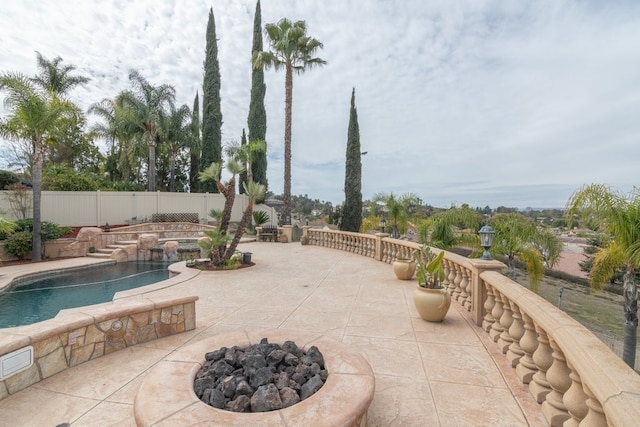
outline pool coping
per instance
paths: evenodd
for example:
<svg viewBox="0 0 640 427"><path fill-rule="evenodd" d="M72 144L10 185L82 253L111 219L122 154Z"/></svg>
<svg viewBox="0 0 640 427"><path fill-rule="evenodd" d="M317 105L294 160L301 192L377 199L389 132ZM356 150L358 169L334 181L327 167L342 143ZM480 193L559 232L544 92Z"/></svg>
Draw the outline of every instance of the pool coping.
<svg viewBox="0 0 640 427"><path fill-rule="evenodd" d="M115 294L112 301L92 305L61 310L54 318L27 325L0 329L0 357L28 346L33 346L33 364L0 381L0 400L65 369L127 347L189 330L195 329L195 303L198 299L197 295L171 292L171 287L199 275L200 270L187 268L183 261L169 266L171 277L163 281ZM48 271L59 269L53 266ZM29 276L23 272L20 277Z"/></svg>

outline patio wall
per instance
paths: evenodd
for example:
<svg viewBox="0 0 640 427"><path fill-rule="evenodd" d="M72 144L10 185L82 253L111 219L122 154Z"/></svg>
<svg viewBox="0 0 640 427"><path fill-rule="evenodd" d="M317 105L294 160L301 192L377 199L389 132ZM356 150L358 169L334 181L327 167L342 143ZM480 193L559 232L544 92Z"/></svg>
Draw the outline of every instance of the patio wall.
<svg viewBox="0 0 640 427"><path fill-rule="evenodd" d="M474 322L486 332L513 368L518 379L529 387L529 392L541 406L542 411L551 426L637 426L640 419L640 376L628 366L591 332L569 316L536 294L500 273L506 267L501 262L467 258L446 251L443 261L446 274L445 285L452 298L469 311ZM315 229L303 227L304 234L308 236L310 244L351 252L391 264L400 250L406 252L421 247L415 243L389 238L387 234L379 233L375 235Z"/></svg>
<svg viewBox="0 0 640 427"><path fill-rule="evenodd" d="M33 365L13 375L0 379L0 400L66 369L113 352L138 344L195 329L196 322L195 302L199 297L191 295L173 295L167 292L160 296L144 293L165 288L191 278L200 272L184 268L184 263L170 266L172 277L168 280L143 287L117 293L112 302L63 310L54 318L30 325L0 329L0 357L29 346L33 346Z"/></svg>

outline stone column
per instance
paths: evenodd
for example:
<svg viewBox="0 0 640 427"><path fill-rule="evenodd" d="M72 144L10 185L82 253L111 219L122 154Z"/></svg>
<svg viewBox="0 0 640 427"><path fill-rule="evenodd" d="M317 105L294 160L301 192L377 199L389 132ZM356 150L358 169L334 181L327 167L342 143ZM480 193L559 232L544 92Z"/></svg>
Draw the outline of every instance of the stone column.
<svg viewBox="0 0 640 427"><path fill-rule="evenodd" d="M570 418L570 416L563 402L564 393L568 390L571 385L570 371L567 365L564 354L554 340L550 339L550 345L552 349L553 362L546 374L549 383L552 389L546 396L546 398L541 407L542 411L551 427L562 427L563 423Z"/></svg>
<svg viewBox="0 0 640 427"><path fill-rule="evenodd" d="M524 353L516 368L516 374L521 381L525 384L529 384L532 379L533 375L538 371L532 357L538 346L537 336L533 322L531 318L525 312L521 312L521 315L524 322L524 334L520 340L520 346Z"/></svg>
<svg viewBox="0 0 640 427"><path fill-rule="evenodd" d="M514 341L510 335L509 330L512 324L513 320L511 308L509 299L506 295L502 294L502 301L503 313L500 319L500 323L503 329L503 331L500 335L497 343L498 347L503 354L506 354L509 347Z"/></svg>
<svg viewBox="0 0 640 427"><path fill-rule="evenodd" d="M569 376L572 382L571 386L565 393L563 397L563 402L569 413L571 418L565 421L563 427L578 427L580 423L586 416L588 412L587 400L588 396L584 393L583 386L580 376L571 363L567 359L567 364L571 372Z"/></svg>
<svg viewBox="0 0 640 427"><path fill-rule="evenodd" d="M482 327L485 332L490 332L492 325L495 321L492 315L492 311L495 304L495 301L492 287L485 283L485 287L487 296L485 302L484 307L485 315L482 322Z"/></svg>
<svg viewBox="0 0 640 427"><path fill-rule="evenodd" d="M473 320L478 326L482 325L486 314L485 305L487 294L484 282L480 276L483 272L494 271L498 272L503 270L506 266L502 262L494 260L470 259L468 261L471 266L470 270L471 274L471 316Z"/></svg>
<svg viewBox="0 0 640 427"><path fill-rule="evenodd" d="M500 293L495 289L493 289L495 303L492 312L492 316L495 320L491 327L491 330L489 331L489 335L492 340L497 343L501 334L505 331L504 330L500 322L500 320L504 312L503 308L502 297Z"/></svg>
<svg viewBox="0 0 640 427"><path fill-rule="evenodd" d="M533 355L533 360L538 370L532 377L532 381L529 385L530 394L535 398L538 403L544 402L547 394L552 390L546 377L546 373L553 363L552 351L549 345L549 340L545 330L540 327L536 324L535 328L538 334L538 346Z"/></svg>
<svg viewBox="0 0 640 427"><path fill-rule="evenodd" d="M507 358L510 362L511 366L515 368L518 364L524 353L520 345L520 341L524 334L525 330L521 314L518 306L512 300L510 303L513 321L509 329L509 334L513 341L509 347L507 353Z"/></svg>

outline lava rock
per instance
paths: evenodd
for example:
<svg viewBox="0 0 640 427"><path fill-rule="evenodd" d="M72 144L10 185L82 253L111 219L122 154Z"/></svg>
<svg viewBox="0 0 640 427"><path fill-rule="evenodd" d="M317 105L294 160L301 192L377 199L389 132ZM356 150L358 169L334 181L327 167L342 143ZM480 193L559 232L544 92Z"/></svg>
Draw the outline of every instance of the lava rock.
<svg viewBox="0 0 640 427"><path fill-rule="evenodd" d="M323 386L323 382L319 375L314 375L311 379L301 386L300 393L300 397L302 401L307 398L313 394Z"/></svg>
<svg viewBox="0 0 640 427"><path fill-rule="evenodd" d="M274 384L267 384L259 387L251 398L251 408L252 412L266 412L281 409L282 407L282 401L278 390Z"/></svg>
<svg viewBox="0 0 640 427"><path fill-rule="evenodd" d="M265 337L258 343L245 348L234 346L229 348L225 347L206 353L202 368L197 372L193 385L194 391L200 400L216 408L236 412L261 412L275 410L290 406L307 398L320 389L329 375L324 365L324 359L317 347L312 347L306 354L292 341L287 341L281 346L277 344L270 344Z"/></svg>
<svg viewBox="0 0 640 427"><path fill-rule="evenodd" d="M289 387L285 387L279 391L282 403L282 407L285 408L293 405L297 403L301 400L299 395L297 391Z"/></svg>

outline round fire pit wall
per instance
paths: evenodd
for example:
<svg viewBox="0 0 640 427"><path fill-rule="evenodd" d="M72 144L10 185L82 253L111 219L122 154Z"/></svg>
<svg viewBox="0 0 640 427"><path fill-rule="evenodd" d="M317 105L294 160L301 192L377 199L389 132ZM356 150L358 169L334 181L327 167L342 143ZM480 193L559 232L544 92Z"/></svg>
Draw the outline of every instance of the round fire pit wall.
<svg viewBox="0 0 640 427"><path fill-rule="evenodd" d="M366 414L374 394L374 376L371 367L363 357L342 343L321 335L313 335L288 331L272 330L244 331L240 330L220 334L188 345L165 357L147 374L135 397L134 406L135 419L138 426L164 425L193 425L201 423L212 426L236 426L253 425L276 426L309 425L320 426L365 426ZM329 375L323 387L310 397L290 407L269 412L237 413L214 408L200 401L193 390L193 380L204 362L204 356L207 352L226 346L247 347L252 344L259 343L262 338L267 338L270 343L282 344L286 341L293 341L306 352L313 344L322 352Z"/></svg>

